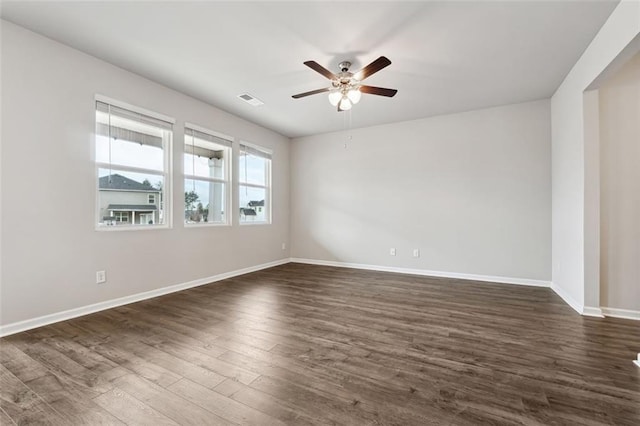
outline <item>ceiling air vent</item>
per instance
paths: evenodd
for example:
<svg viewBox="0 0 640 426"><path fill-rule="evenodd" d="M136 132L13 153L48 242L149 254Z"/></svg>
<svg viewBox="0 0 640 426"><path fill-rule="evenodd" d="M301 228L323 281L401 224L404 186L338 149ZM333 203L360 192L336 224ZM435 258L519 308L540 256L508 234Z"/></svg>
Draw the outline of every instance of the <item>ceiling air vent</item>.
<svg viewBox="0 0 640 426"><path fill-rule="evenodd" d="M253 106L260 106L264 104L263 102L256 98L246 93L238 95L239 98L243 100L249 104Z"/></svg>

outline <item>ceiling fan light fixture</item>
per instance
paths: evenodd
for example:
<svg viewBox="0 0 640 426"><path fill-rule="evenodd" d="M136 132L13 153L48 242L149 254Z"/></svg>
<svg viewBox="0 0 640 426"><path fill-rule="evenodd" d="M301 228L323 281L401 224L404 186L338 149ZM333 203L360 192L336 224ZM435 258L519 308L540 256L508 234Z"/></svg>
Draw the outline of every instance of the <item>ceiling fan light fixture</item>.
<svg viewBox="0 0 640 426"><path fill-rule="evenodd" d="M356 104L360 101L361 97L362 94L358 88L356 88L348 91L347 96L351 103L355 105Z"/></svg>
<svg viewBox="0 0 640 426"><path fill-rule="evenodd" d="M352 103L346 95L344 96L343 96L340 102L340 110L347 111L345 110L350 110L352 107Z"/></svg>
<svg viewBox="0 0 640 426"><path fill-rule="evenodd" d="M340 91L336 90L331 92L330 92L328 96L329 97L329 101L333 106L337 106L341 99L342 99L342 95Z"/></svg>

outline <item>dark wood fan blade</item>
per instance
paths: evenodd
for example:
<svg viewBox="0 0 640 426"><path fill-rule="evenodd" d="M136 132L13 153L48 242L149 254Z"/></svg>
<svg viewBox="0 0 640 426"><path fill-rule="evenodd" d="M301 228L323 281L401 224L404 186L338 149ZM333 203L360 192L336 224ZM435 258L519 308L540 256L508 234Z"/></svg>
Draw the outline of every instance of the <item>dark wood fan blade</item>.
<svg viewBox="0 0 640 426"><path fill-rule="evenodd" d="M327 78L331 80L336 80L337 76L316 62L314 61L305 61L304 64Z"/></svg>
<svg viewBox="0 0 640 426"><path fill-rule="evenodd" d="M356 79L361 81L384 68L391 64L391 62L387 57L381 56L358 72L353 75Z"/></svg>
<svg viewBox="0 0 640 426"><path fill-rule="evenodd" d="M292 95L292 98L297 99L308 96L325 92L327 92L331 89L329 88L322 88L324 89L319 89L294 95Z"/></svg>
<svg viewBox="0 0 640 426"><path fill-rule="evenodd" d="M364 93L376 95L389 97L393 97L397 92L397 90L395 89L391 89L372 86L362 85L360 87L360 91Z"/></svg>
<svg viewBox="0 0 640 426"><path fill-rule="evenodd" d="M338 102L337 106L337 110L338 112L342 112L345 110L341 109L341 104L342 103Z"/></svg>

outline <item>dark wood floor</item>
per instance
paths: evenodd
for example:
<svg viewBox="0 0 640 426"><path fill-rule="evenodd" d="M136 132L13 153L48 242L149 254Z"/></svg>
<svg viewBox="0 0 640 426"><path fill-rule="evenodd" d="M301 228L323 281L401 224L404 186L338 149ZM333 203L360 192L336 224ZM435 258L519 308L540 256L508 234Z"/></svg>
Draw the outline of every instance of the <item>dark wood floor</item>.
<svg viewBox="0 0 640 426"><path fill-rule="evenodd" d="M177 424L306 425L314 424L455 425L505 424L640 425L640 370L631 363L640 349L640 322L628 320L581 318L549 289L484 283L295 264L290 264L10 336L0 340L0 424L124 424L143 425Z"/></svg>

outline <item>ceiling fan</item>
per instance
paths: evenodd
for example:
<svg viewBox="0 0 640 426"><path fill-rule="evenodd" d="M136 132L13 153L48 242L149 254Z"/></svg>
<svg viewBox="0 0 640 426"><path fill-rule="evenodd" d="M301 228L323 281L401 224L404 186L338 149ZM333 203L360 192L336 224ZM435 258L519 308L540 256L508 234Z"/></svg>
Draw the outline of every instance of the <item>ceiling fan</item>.
<svg viewBox="0 0 640 426"><path fill-rule="evenodd" d="M350 72L351 63L347 61L343 61L338 65L341 70L337 75L333 73L314 61L307 61L303 64L324 76L331 81L331 86L326 88L311 91L298 94L291 96L295 99L321 93L329 92L329 100L332 105L337 106L338 112L351 109L352 105L358 103L362 93L377 95L381 96L392 97L397 93L397 89L391 89L365 85L361 84L363 80L391 64L391 62L388 58L381 56L359 71L355 73Z"/></svg>

